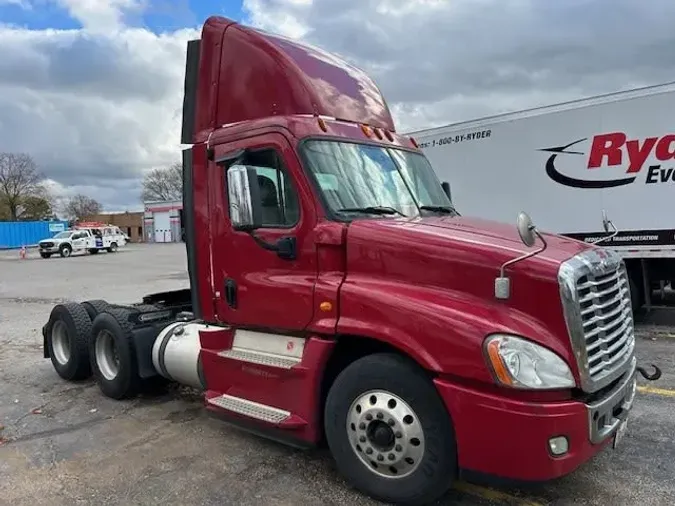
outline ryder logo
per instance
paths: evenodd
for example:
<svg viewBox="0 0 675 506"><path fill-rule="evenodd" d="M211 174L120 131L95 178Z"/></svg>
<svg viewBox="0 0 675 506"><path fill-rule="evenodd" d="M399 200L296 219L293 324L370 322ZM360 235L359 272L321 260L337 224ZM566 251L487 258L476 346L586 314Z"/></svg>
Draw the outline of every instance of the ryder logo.
<svg viewBox="0 0 675 506"><path fill-rule="evenodd" d="M614 172L615 177L603 179L570 176L563 173L556 167L558 155L570 155L585 156L585 152L569 149L588 140L584 138L563 146L540 149L539 151L552 153L546 163L546 174L554 181L563 185L578 188L606 188L622 186L635 182L640 174L645 174L644 179L645 184L651 184L675 182L675 134L639 139L629 139L625 133L613 132L594 136L591 142L587 160L583 167L588 175L600 170L604 173Z"/></svg>

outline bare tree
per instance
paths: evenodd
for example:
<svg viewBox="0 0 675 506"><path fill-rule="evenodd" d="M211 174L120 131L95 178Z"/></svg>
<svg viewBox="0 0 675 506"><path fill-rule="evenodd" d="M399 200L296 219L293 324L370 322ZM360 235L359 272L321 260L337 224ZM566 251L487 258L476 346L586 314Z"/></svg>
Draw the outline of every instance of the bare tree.
<svg viewBox="0 0 675 506"><path fill-rule="evenodd" d="M29 197L40 197L45 191L42 182L44 178L38 171L37 166L31 156L25 153L5 153L0 153L0 204L7 209L7 213L10 221L15 221L20 218L22 201Z"/></svg>
<svg viewBox="0 0 675 506"><path fill-rule="evenodd" d="M142 197L144 201L173 201L182 200L182 180L183 182L182 165L179 161L166 168L160 168L152 170L145 175L143 183L143 190Z"/></svg>
<svg viewBox="0 0 675 506"><path fill-rule="evenodd" d="M64 212L67 218L73 220L81 220L85 218L91 217L100 213L102 208L101 204L92 198L82 194L78 194L68 199L64 206Z"/></svg>

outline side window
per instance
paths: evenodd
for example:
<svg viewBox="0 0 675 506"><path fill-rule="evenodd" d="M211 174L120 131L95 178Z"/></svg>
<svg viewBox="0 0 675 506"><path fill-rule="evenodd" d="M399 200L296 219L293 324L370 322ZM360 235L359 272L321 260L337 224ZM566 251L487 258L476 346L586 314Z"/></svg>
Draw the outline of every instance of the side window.
<svg viewBox="0 0 675 506"><path fill-rule="evenodd" d="M278 153L272 149L265 149L248 153L245 160L238 164L255 169L259 188L260 206L262 213L262 225L269 227L291 227L299 221L299 206L296 192L289 176Z"/></svg>

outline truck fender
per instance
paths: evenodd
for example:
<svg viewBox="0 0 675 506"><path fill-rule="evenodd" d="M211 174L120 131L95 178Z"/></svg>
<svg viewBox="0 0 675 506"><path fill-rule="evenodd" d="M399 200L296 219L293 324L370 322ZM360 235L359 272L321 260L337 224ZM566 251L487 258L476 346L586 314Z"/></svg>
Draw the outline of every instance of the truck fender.
<svg viewBox="0 0 675 506"><path fill-rule="evenodd" d="M408 355L424 368L435 373L460 375L464 378L485 383L492 383L494 379L485 359L483 348L485 337L494 333L519 335L547 347L562 357L575 370L573 357L551 330L533 317L514 308L501 305L464 293L430 287L425 287L360 279L359 285L346 283L342 285L340 303L340 316L337 326L337 335L349 335L366 337L384 342Z"/></svg>
<svg viewBox="0 0 675 506"><path fill-rule="evenodd" d="M338 325L338 334L346 336L357 336L369 339L373 339L396 349L403 354L407 355L422 367L427 370L437 372L442 372L442 367L432 354L418 343L416 339L409 335L405 330L388 325L377 324L373 326L373 322L364 319L352 318L340 318Z"/></svg>

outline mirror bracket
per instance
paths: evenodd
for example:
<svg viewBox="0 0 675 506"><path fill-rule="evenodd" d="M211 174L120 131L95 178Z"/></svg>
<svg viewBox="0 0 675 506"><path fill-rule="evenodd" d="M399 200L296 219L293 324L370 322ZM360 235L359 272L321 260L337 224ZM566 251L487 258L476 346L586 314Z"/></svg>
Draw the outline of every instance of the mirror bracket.
<svg viewBox="0 0 675 506"><path fill-rule="evenodd" d="M538 249L515 258L504 263L500 268L499 277L495 278L494 291L495 298L502 300L507 300L510 298L511 286L510 279L505 274L506 268L517 263L537 255L544 251L548 246L546 240L533 223L527 213L521 212L518 217L517 222L517 226L520 237L523 243L529 247L533 246L537 237L541 240L542 246Z"/></svg>

